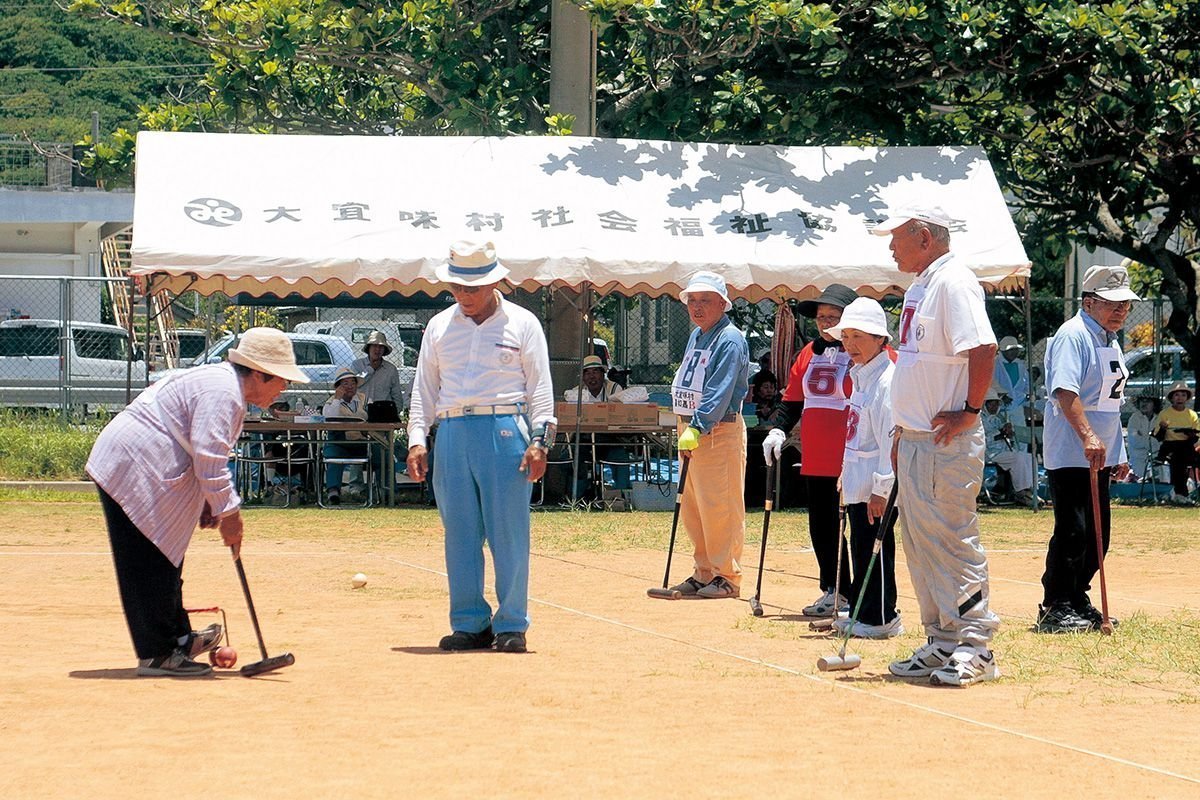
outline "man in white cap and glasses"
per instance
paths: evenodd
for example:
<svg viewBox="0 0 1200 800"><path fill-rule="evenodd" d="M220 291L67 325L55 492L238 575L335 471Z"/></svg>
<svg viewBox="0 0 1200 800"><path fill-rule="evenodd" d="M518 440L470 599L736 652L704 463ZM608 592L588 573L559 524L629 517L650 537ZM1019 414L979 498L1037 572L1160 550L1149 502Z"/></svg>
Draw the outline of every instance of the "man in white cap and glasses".
<svg viewBox="0 0 1200 800"><path fill-rule="evenodd" d="M85 469L97 485L106 520L123 608L138 659L137 675L186 677L209 675L211 667L193 659L221 643L220 625L193 632L182 598L182 565L195 528L217 528L224 543L239 555L243 528L239 498L228 467L229 455L241 435L247 404L267 409L290 382L307 383L308 379L296 365L291 341L279 329L253 328L243 333L237 346L229 351L229 362L188 369L148 387L104 428L95 442Z"/></svg>
<svg viewBox="0 0 1200 800"><path fill-rule="evenodd" d="M383 331L374 330L369 335L363 347L364 356L353 361L349 368L359 375L361 382L359 389L365 397L367 402L388 401L393 403L398 412L404 408L403 392L399 373L395 365L384 359L393 351Z"/></svg>
<svg viewBox="0 0 1200 800"><path fill-rule="evenodd" d="M979 414L992 379L996 340L985 310L983 292L974 274L950 253L950 217L939 207L909 207L896 209L872 232L891 237L890 248L899 270L916 277L905 295L899 326L898 359L892 385L892 406L896 425L893 453L905 553L928 642L909 657L889 664L890 673L903 677L927 678L936 685L964 686L999 677L998 664L989 646L1000 619L989 608L988 561L980 541L975 499L981 487L985 445Z"/></svg>
<svg viewBox="0 0 1200 800"><path fill-rule="evenodd" d="M1014 336L1005 336L999 340L998 349L1000 358L996 359L993 374L993 385L1006 411L1015 414L1024 419L1024 410L1027 404L1030 388L1030 377L1026 362L1020 356L1024 349Z"/></svg>
<svg viewBox="0 0 1200 800"><path fill-rule="evenodd" d="M504 299L496 287L510 272L497 260L494 244L460 241L452 245L448 262L436 268L437 280L448 284L456 303L431 319L422 342L410 410L408 472L413 479L423 481L428 473L427 436L436 421L434 491L444 528L452 633L440 639L439 648L452 651L484 649L521 653L527 650L531 486L546 472L546 452L555 435L554 400L545 335L536 315ZM484 541L492 551L498 607L494 614L484 595Z"/></svg>
<svg viewBox="0 0 1200 800"><path fill-rule="evenodd" d="M1046 410L1043 455L1054 506L1054 529L1050 539L1042 581L1044 593L1038 614L1037 629L1048 634L1101 628L1103 614L1092 605L1087 593L1099 566L1096 545L1096 523L1092 516L1089 470L1097 473L1101 517L1099 521L1105 553L1110 541L1109 479L1122 479L1128 471L1120 413L1128 372L1116 333L1123 327L1137 295L1130 289L1127 269L1120 266L1093 266L1086 272L1081 287L1081 310L1058 329L1045 354L1046 385L1049 399Z"/></svg>
<svg viewBox="0 0 1200 800"><path fill-rule="evenodd" d="M749 347L745 337L725 315L732 306L723 277L713 272L697 272L679 294L695 326L672 385L673 412L678 416L678 449L689 466L680 506L680 516L694 547L694 574L673 588L687 596L711 599L739 597L742 574L740 563L744 544L745 526L744 493L747 435L740 407L748 391Z"/></svg>

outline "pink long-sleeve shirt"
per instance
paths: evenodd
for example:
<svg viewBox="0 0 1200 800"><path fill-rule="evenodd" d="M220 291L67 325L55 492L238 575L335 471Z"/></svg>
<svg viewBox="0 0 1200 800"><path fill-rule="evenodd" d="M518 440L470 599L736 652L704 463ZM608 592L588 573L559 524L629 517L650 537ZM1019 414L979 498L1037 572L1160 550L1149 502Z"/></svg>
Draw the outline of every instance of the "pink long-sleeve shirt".
<svg viewBox="0 0 1200 800"><path fill-rule="evenodd" d="M137 528L177 567L181 564L206 500L214 517L223 516L239 508L241 501L234 487L228 464L230 452L241 433L246 409L239 378L228 363L193 368L147 388L105 427L95 442L86 466L87 474L118 503Z"/></svg>

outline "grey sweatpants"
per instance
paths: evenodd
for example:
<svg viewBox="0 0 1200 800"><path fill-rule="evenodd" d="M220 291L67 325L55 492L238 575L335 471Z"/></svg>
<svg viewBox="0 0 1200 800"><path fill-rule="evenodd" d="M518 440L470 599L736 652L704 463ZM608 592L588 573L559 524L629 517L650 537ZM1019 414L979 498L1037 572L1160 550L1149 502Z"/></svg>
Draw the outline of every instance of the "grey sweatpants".
<svg viewBox="0 0 1200 800"><path fill-rule="evenodd" d="M999 618L989 610L988 564L979 536L976 500L981 484L985 446L981 424L941 446L934 444L933 433L904 430L900 437L896 472L904 549L925 632L936 641L986 646L999 626Z"/></svg>

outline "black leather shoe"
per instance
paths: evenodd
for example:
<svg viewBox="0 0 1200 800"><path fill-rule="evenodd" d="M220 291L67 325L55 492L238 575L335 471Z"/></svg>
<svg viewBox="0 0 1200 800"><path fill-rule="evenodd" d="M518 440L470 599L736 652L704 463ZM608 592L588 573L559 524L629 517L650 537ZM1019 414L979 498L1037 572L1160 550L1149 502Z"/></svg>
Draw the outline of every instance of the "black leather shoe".
<svg viewBox="0 0 1200 800"><path fill-rule="evenodd" d="M439 648L448 651L464 651L486 649L491 649L494 639L491 625L482 631L475 633L456 631L442 638L439 643Z"/></svg>
<svg viewBox="0 0 1200 800"><path fill-rule="evenodd" d="M1092 626L1090 621L1081 617L1067 602L1057 602L1048 607L1039 606L1039 612L1036 624L1036 630L1040 633L1062 633L1081 632L1090 630Z"/></svg>
<svg viewBox="0 0 1200 800"><path fill-rule="evenodd" d="M524 632L505 632L497 635L495 641L495 647L496 651L500 652L523 653L527 652L526 638Z"/></svg>
<svg viewBox="0 0 1200 800"><path fill-rule="evenodd" d="M1086 600L1081 603L1072 606L1076 614L1089 622L1092 630L1100 630L1103 622L1103 615L1101 611L1091 604L1090 600ZM1110 616L1109 621L1114 629L1118 626L1119 622L1117 618Z"/></svg>

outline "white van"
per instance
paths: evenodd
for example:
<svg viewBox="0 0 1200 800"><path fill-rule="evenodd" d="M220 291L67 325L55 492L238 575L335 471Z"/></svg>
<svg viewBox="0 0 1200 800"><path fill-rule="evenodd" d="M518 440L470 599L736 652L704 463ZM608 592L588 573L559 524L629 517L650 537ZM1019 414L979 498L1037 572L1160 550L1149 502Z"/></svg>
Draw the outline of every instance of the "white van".
<svg viewBox="0 0 1200 800"><path fill-rule="evenodd" d="M0 321L0 390L4 397L4 406L56 406L60 404L64 385L71 388L71 403L124 406L127 375L131 377L136 395L146 374L146 365L141 351L135 351L131 362L128 332L119 326L73 320L67 324L66 349L62 347L65 328L60 321L43 319L14 319Z"/></svg>

